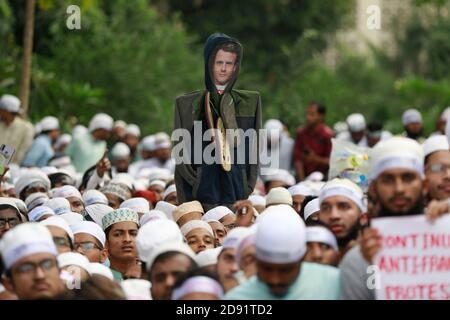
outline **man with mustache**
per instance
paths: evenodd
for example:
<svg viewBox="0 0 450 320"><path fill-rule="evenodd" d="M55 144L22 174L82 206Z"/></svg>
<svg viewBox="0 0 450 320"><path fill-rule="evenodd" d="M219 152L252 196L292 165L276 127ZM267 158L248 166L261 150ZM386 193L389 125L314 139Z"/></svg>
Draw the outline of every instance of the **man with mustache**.
<svg viewBox="0 0 450 320"><path fill-rule="evenodd" d="M405 131L402 136L415 140L420 143L424 143L425 139L423 136L423 122L421 113L415 109L408 109L403 113L402 117L402 121Z"/></svg>
<svg viewBox="0 0 450 320"><path fill-rule="evenodd" d="M366 209L363 199L363 193L359 186L347 179L343 179L335 178L327 183L322 189L319 196L319 200L320 210L318 214L319 221L327 225L336 237L341 257L355 245L361 225L365 224L367 219L365 213Z"/></svg>
<svg viewBox="0 0 450 320"><path fill-rule="evenodd" d="M384 217L390 217L423 214L424 210L424 167L423 163L424 155L422 147L414 140L402 137L394 137L379 143L373 148L370 160L370 184L369 191L371 198L377 205L378 211L375 216ZM367 287L367 281L370 274L368 268L377 252L381 249L381 236L377 230L369 227L363 231L360 244L356 246L346 254L340 264L341 276L341 299L375 299L375 291Z"/></svg>
<svg viewBox="0 0 450 320"><path fill-rule="evenodd" d="M103 229L106 235L106 240L105 247L107 250L110 263L110 267L115 279L121 281L125 275L140 269L137 265L138 263L138 257L135 239L137 235L139 226L139 218L137 213L131 209L121 208L106 214L102 219Z"/></svg>

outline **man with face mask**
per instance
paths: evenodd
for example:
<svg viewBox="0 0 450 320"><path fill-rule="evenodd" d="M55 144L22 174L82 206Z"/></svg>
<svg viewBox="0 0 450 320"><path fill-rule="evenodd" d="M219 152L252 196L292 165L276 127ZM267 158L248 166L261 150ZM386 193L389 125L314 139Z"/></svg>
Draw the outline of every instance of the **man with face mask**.
<svg viewBox="0 0 450 320"><path fill-rule="evenodd" d="M230 208L238 200L247 199L254 189L258 173L258 141L240 137L227 140L224 134L224 130L231 130L236 134L240 128L246 133L253 128L256 134L261 127L261 104L259 92L239 90L233 89L240 67L242 59L242 46L238 41L224 34L215 33L211 35L206 42L204 51L205 69L205 90L193 92L177 98L175 112L175 132L190 134L190 142L186 141L183 137L175 142L174 153L179 157L175 170L175 179L179 203L195 200L199 201L206 211L220 204ZM213 141L204 141L198 149L216 159L212 164L206 159L198 159L195 155L195 141L203 141L194 135L203 134L210 129L220 129L215 131ZM216 145L213 151L210 146L211 142ZM179 150L183 150L181 159ZM230 159L233 153L235 159ZM231 147L236 148L232 153Z"/></svg>
<svg viewBox="0 0 450 320"><path fill-rule="evenodd" d="M339 291L339 272L336 268L302 261L306 251L306 229L303 222L294 209L286 205L268 207L257 223L256 242L257 274L242 284L226 294L225 299L236 300L292 300L315 299L337 299Z"/></svg>
<svg viewBox="0 0 450 320"><path fill-rule="evenodd" d="M422 115L418 110L414 109L408 109L403 113L402 117L402 121L405 131L402 135L415 140L421 144L424 143L425 139L423 136L423 126Z"/></svg>
<svg viewBox="0 0 450 320"><path fill-rule="evenodd" d="M391 217L424 214L424 193L423 186L424 182L423 149L417 142L409 138L393 137L376 145L372 151L370 162L370 185L369 190L372 200L376 202L378 210L377 217ZM370 275L367 269L372 262L375 255L381 248L380 241L380 235L376 229L368 228L363 231L360 244L356 246L346 254L340 265L341 275L341 298L346 299L374 299L374 290L368 288L367 280Z"/></svg>

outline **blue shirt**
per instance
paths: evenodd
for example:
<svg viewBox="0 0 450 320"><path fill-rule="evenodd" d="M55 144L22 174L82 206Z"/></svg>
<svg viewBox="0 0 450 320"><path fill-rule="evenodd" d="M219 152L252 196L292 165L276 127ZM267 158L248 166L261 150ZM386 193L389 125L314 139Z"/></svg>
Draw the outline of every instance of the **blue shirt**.
<svg viewBox="0 0 450 320"><path fill-rule="evenodd" d="M47 165L49 160L54 156L54 151L52 147L52 143L50 137L45 134L41 134L34 140L30 148L25 155L24 159L22 162L22 166L31 167L43 167Z"/></svg>
<svg viewBox="0 0 450 320"><path fill-rule="evenodd" d="M340 290L339 269L330 266L313 263L302 262L299 276L289 288L288 292L282 296L273 295L270 291L269 287L255 276L227 293L224 299L229 300L338 300Z"/></svg>

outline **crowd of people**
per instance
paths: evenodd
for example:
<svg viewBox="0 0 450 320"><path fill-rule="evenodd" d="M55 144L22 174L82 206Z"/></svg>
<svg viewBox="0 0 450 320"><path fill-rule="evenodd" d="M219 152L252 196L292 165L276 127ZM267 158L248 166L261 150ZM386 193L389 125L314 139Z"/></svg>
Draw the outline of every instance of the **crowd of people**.
<svg viewBox="0 0 450 320"><path fill-rule="evenodd" d="M385 131L380 123L366 123L363 114L352 114L332 129L325 125L326 106L313 101L306 110L306 124L297 131L296 139L290 138L287 127L277 119L266 120L264 127L270 134L269 149L279 148L279 166L269 174L259 175L254 189L248 199L240 199L231 206L219 205L206 207L198 200L180 202L174 177L176 165L171 155L171 139L167 133L161 132L142 137L139 126L118 121L103 113L94 115L87 127L76 125L70 134L62 132L57 118L49 115L34 125L20 117L20 100L12 95L3 95L0 100L0 143L15 147L15 155L1 178L0 217L0 238L1 272L0 299L169 299L180 300L203 299L375 299L375 292L367 286L367 269L382 246L379 231L369 226L370 219L425 214L431 221L449 212L450 182L450 151L445 129L450 108L443 112L432 135L425 140L421 114L413 109L406 111L402 118L405 131L397 135ZM370 186L366 192L357 184L345 178L328 176L333 138L369 148Z"/></svg>

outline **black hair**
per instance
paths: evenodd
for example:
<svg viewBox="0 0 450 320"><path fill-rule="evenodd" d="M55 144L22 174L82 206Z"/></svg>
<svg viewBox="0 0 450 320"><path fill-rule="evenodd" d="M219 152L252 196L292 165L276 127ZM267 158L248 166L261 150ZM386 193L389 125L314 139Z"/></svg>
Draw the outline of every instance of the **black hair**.
<svg viewBox="0 0 450 320"><path fill-rule="evenodd" d="M225 42L217 47L217 51L222 50L226 52L234 53L239 57L241 53L241 46L234 42Z"/></svg>
<svg viewBox="0 0 450 320"><path fill-rule="evenodd" d="M313 101L309 103L309 106L316 106L317 112L322 115L325 115L326 113L326 107L325 105L321 103L316 101Z"/></svg>
<svg viewBox="0 0 450 320"><path fill-rule="evenodd" d="M317 196L306 196L303 201L301 205L301 209L299 213L300 217L306 222L304 219L304 211L307 204L311 201L317 198ZM309 218L308 221L310 220Z"/></svg>
<svg viewBox="0 0 450 320"><path fill-rule="evenodd" d="M198 266L196 262L190 257L181 252L175 251L169 251L161 254L156 257L153 262L149 272L148 274L149 278L150 278L153 268L156 263L163 262L168 259L179 254L185 255L185 256L189 258L190 262L190 265L187 272L189 273L193 271L198 268Z"/></svg>
<svg viewBox="0 0 450 320"><path fill-rule="evenodd" d="M380 123L376 121L371 121L367 126L368 131L371 132L379 131L383 129L383 125Z"/></svg>

